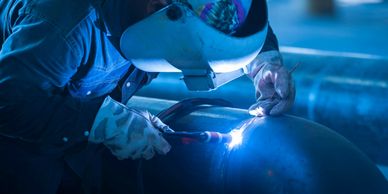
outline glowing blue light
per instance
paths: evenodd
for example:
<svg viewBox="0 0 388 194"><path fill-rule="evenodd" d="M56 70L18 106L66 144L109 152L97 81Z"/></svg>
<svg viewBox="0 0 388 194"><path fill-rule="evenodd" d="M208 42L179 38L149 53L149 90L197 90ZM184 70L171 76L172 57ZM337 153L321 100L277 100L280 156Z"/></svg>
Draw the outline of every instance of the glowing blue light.
<svg viewBox="0 0 388 194"><path fill-rule="evenodd" d="M230 149L237 146L241 144L243 140L243 130L241 129L234 129L236 130L232 130L229 134L232 138L230 143L228 145Z"/></svg>

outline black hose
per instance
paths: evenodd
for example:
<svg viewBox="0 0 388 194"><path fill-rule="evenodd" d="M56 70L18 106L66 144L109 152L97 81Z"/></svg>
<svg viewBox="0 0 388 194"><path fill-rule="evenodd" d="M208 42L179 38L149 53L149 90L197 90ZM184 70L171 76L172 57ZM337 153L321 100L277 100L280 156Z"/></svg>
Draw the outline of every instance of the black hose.
<svg viewBox="0 0 388 194"><path fill-rule="evenodd" d="M165 123L167 123L172 120L178 119L178 118L191 113L202 108L208 108L203 106L204 105L210 105L210 107L216 106L229 107L234 107L232 103L228 101L221 99L199 98L189 98L191 99L186 99L181 101L166 109L157 114L157 117L163 121Z"/></svg>

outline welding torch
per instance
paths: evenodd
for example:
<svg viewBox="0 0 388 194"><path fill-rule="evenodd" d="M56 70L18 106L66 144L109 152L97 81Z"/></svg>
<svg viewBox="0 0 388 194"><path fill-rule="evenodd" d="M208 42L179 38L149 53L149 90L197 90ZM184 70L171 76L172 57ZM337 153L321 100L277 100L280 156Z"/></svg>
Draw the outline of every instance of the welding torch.
<svg viewBox="0 0 388 194"><path fill-rule="evenodd" d="M183 142L188 143L226 143L226 144L231 142L233 138L231 134L229 133L223 133L210 131L196 132L183 132L179 131L181 132L165 132L164 131L163 136L167 138L174 138L181 139Z"/></svg>
<svg viewBox="0 0 388 194"><path fill-rule="evenodd" d="M171 131L167 131L163 133L163 136L168 139L172 138L181 140L183 144L184 142L185 144L196 143L205 143L228 144L229 147L232 148L236 146L241 144L243 140L243 134L246 129L255 119L254 118L247 121L241 126L239 127L234 129L227 133L222 133L213 131L193 132L175 131L177 132Z"/></svg>

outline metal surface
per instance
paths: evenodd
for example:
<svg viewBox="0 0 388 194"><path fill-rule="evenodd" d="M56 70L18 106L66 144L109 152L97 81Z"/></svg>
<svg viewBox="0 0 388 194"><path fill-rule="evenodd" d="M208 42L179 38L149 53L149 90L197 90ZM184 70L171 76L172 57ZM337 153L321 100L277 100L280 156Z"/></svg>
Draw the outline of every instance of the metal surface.
<svg viewBox="0 0 388 194"><path fill-rule="evenodd" d="M251 122L244 133L243 143L238 147L231 149L221 144L183 144L179 142L170 141L173 150L165 156L160 156L148 161L143 161L140 173L141 183L144 193L168 193L172 194L179 193L215 193L219 194L254 193L279 194L283 193L292 194L323 194L364 193L386 194L388 190L386 181L375 165L360 151L351 143L336 133L325 127L297 117L290 116L255 118L251 119L246 110L220 107L204 106L202 109L189 113L168 123L173 130L192 130L228 132L240 126L247 120ZM129 106L146 109L155 114L174 104L174 102L148 98L134 97L129 102Z"/></svg>
<svg viewBox="0 0 388 194"><path fill-rule="evenodd" d="M296 101L291 113L298 116L321 123L335 130L346 137L360 148L372 159L377 163L388 165L388 117L386 112L388 108L388 61L380 58L375 58L362 55L346 55L342 56L338 53L322 52L311 50L298 50L298 52L306 52L301 54L293 52L283 52L285 65L290 68L296 64L300 64L293 74L297 90ZM251 80L245 77L236 80L212 92L191 92L187 90L177 74L161 74L153 83L140 91L137 95L177 100L192 97L201 97L222 98L233 102L237 107L246 108L255 102L254 89Z"/></svg>

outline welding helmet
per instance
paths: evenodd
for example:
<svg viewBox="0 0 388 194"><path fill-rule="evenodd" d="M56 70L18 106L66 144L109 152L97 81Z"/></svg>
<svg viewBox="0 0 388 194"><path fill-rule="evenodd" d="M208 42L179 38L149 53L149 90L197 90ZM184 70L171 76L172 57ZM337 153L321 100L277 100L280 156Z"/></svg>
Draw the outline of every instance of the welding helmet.
<svg viewBox="0 0 388 194"><path fill-rule="evenodd" d="M244 74L244 69L259 53L266 39L268 22L266 0L175 0L165 7L126 29L122 35L120 42L121 51L137 68L149 72L182 72L185 83L189 90L211 90Z"/></svg>

